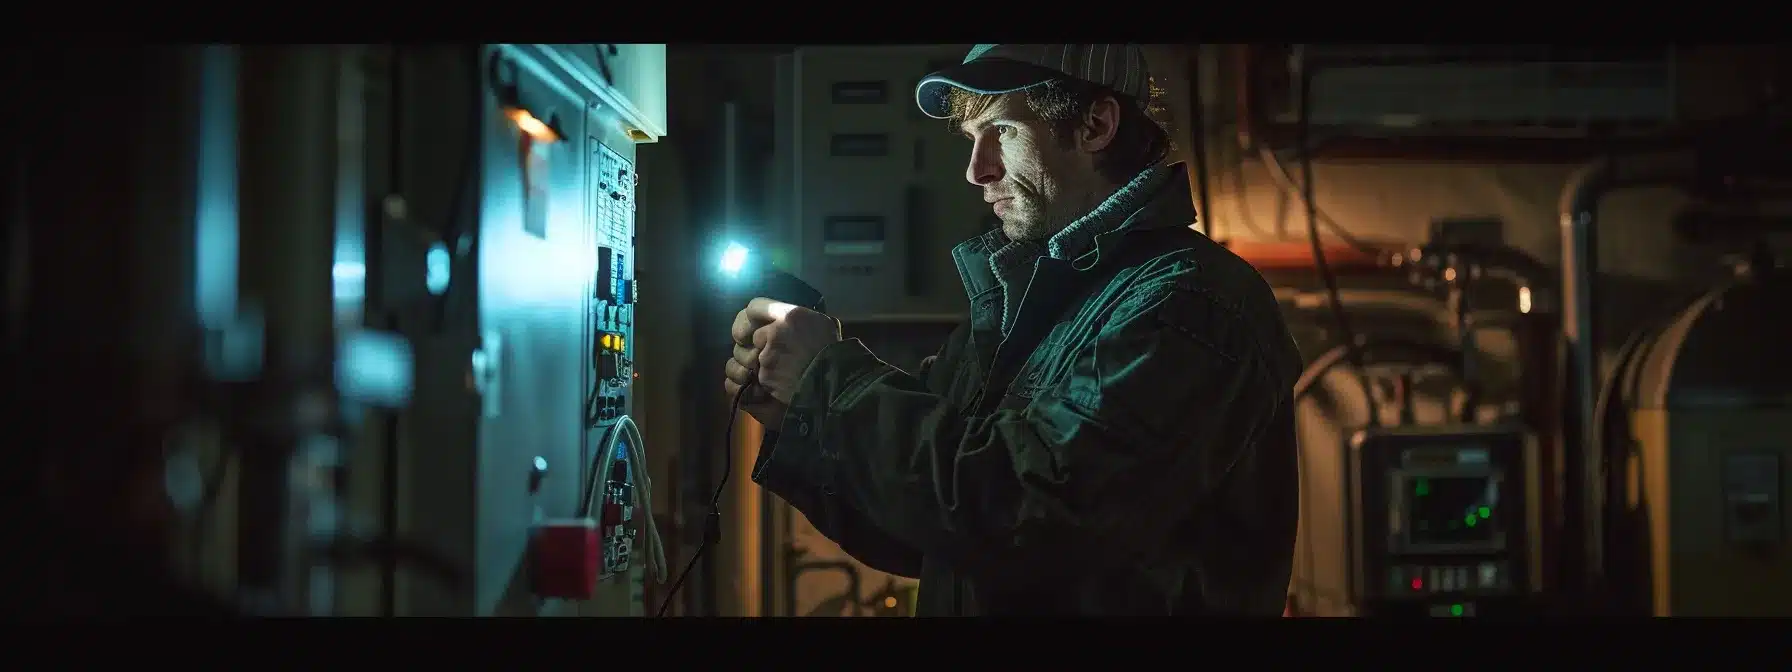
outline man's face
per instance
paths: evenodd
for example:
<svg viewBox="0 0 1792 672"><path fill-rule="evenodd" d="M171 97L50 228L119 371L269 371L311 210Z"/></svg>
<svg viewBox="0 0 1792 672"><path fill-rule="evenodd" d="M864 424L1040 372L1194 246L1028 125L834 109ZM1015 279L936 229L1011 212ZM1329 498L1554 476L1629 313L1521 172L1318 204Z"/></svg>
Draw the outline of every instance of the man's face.
<svg viewBox="0 0 1792 672"><path fill-rule="evenodd" d="M1053 136L1049 126L1027 107L1023 95L1013 94L1000 96L979 115L964 120L960 130L974 143L965 176L968 181L982 188L983 198L1001 221L1004 233L1012 240L1043 241L1090 211L1111 188L1094 168L1093 153L1106 145L1113 132L1096 129L1079 130L1075 137L1061 140Z"/></svg>

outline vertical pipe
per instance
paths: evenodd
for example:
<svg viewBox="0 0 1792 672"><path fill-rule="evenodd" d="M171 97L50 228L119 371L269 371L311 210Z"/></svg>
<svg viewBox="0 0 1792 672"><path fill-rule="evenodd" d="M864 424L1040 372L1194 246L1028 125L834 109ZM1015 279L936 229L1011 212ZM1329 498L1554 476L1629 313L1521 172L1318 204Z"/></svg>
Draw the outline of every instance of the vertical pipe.
<svg viewBox="0 0 1792 672"><path fill-rule="evenodd" d="M796 194L792 190L796 179L795 169L799 162L795 152L801 130L795 123L797 114L792 93L797 88L794 80L796 56L788 54L774 57L773 120L772 187L768 190L769 206L766 230L771 243L766 246L782 250L790 268L800 273L801 248L795 216L797 212ZM762 601L760 613L765 616L789 615L786 590L779 588L787 583L788 565L789 528L786 524L788 507L767 489L758 488L762 536L760 578Z"/></svg>
<svg viewBox="0 0 1792 672"><path fill-rule="evenodd" d="M736 421L734 436L723 437L728 449L720 458L733 461L729 471L733 475L723 496L729 507L726 524L730 534L725 535L726 561L716 563L727 568L726 573L716 575L716 585L726 592L733 616L761 616L760 551L763 531L759 524L758 489L752 484L750 476L754 456L759 446L762 429L757 421L743 413ZM723 227L732 235L746 235L750 229L742 222L741 183L741 136L739 103L728 102L723 105ZM767 254L763 240L755 236L750 244L760 249L755 253Z"/></svg>
<svg viewBox="0 0 1792 672"><path fill-rule="evenodd" d="M1561 202L1560 225L1562 251L1562 330L1565 348L1564 374L1570 398L1562 418L1562 470L1563 538L1569 541L1562 546L1563 579L1577 590L1585 590L1592 579L1597 557L1594 512L1598 511L1587 474L1597 472L1597 449L1586 442L1597 391L1599 350L1595 332L1597 253L1596 227L1597 204L1606 187L1610 171L1610 160L1602 158L1578 169L1568 180Z"/></svg>
<svg viewBox="0 0 1792 672"><path fill-rule="evenodd" d="M241 251L245 299L258 307L265 320L265 362L252 413L256 423L243 450L239 535L239 583L247 594L274 604L316 612L306 551L312 539L311 520L320 504L313 489L320 467L333 466L335 446L323 436L334 421L334 336L331 268L334 260L335 169L338 62L334 48L325 46L257 46L244 49L241 169Z"/></svg>
<svg viewBox="0 0 1792 672"><path fill-rule="evenodd" d="M137 375L134 408L154 424L179 420L185 395L179 393L198 349L195 303L194 220L200 161L200 108L202 48L184 47L158 50L147 60L155 70L159 83L139 112L145 131L134 148L130 169L139 177L135 194L136 222L126 230L126 281L119 289L125 293L125 318L121 335Z"/></svg>
<svg viewBox="0 0 1792 672"><path fill-rule="evenodd" d="M238 85L239 49L233 46L215 45L204 48L199 132L198 199L195 245L195 302L200 322L205 329L221 332L232 327L236 319L238 296Z"/></svg>

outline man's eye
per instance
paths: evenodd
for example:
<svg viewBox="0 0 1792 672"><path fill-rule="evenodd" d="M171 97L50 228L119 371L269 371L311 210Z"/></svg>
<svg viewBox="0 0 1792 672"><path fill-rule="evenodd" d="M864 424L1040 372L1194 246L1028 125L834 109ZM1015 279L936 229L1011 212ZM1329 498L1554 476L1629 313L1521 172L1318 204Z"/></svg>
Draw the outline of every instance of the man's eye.
<svg viewBox="0 0 1792 672"><path fill-rule="evenodd" d="M999 135L1008 135L1015 129L1011 126L1003 125L997 127Z"/></svg>

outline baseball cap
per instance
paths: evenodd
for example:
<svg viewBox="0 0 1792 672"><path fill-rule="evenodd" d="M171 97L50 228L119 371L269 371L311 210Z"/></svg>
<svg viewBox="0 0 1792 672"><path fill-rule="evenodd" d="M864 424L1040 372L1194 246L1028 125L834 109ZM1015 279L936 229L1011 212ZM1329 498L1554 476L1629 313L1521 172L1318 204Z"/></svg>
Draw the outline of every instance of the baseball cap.
<svg viewBox="0 0 1792 672"><path fill-rule="evenodd" d="M951 116L946 93L953 88L979 94L1000 94L1023 90L1065 77L1083 80L1131 97L1142 104L1147 100L1148 75L1142 50L1135 44L978 44L971 49L961 64L948 67L924 77L916 87L916 102L924 113L936 119L945 119Z"/></svg>

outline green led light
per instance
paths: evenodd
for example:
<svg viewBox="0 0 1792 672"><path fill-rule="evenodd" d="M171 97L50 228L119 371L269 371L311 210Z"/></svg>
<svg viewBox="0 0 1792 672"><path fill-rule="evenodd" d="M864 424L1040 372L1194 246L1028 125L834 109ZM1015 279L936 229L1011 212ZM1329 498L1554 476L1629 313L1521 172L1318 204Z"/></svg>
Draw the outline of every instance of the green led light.
<svg viewBox="0 0 1792 672"><path fill-rule="evenodd" d="M1462 616L1464 612L1463 604L1454 604L1450 606L1450 614L1453 616Z"/></svg>
<svg viewBox="0 0 1792 672"><path fill-rule="evenodd" d="M1415 480L1415 495L1420 496L1428 495L1429 490L1428 479L1420 478Z"/></svg>
<svg viewBox="0 0 1792 672"><path fill-rule="evenodd" d="M1464 522L1467 526L1472 527L1476 526L1479 519L1472 515L1469 515L1464 517Z"/></svg>
<svg viewBox="0 0 1792 672"><path fill-rule="evenodd" d="M1492 511L1490 507L1483 506L1479 508L1477 512L1480 518L1485 519L1490 518Z"/></svg>

